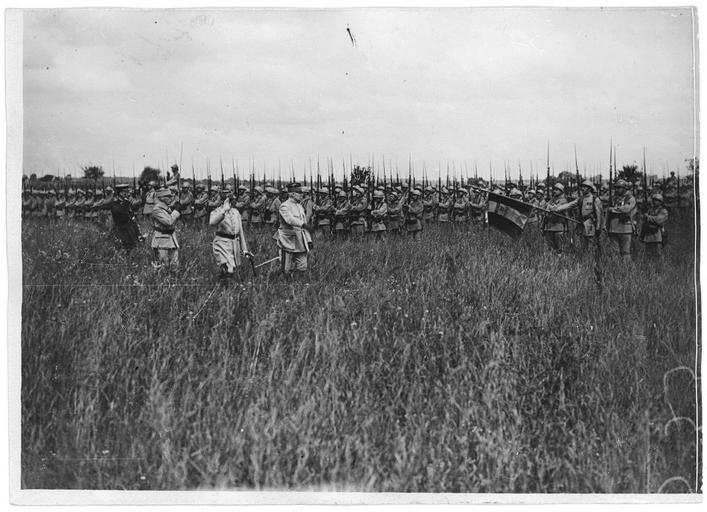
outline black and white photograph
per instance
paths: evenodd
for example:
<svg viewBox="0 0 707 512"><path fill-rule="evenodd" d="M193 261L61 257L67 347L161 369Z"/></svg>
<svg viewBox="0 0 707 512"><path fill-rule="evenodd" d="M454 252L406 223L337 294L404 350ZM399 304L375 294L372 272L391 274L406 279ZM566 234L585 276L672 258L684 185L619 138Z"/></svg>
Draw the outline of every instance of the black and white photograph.
<svg viewBox="0 0 707 512"><path fill-rule="evenodd" d="M702 500L698 7L624 6L431 7L35 8L6 10L8 317L10 416L10 497L18 504L83 504L140 502L165 503L179 490L179 503L303 504L560 502L696 503Z"/></svg>

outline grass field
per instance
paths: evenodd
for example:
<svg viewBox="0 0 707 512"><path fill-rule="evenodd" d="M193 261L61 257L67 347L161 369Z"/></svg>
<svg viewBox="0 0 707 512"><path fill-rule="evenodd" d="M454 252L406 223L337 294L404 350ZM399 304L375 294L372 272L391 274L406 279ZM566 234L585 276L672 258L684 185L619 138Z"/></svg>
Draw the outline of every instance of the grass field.
<svg viewBox="0 0 707 512"><path fill-rule="evenodd" d="M286 282L273 266L254 279L248 266L241 269L240 281L227 288L215 285L215 269L210 250L211 232L179 228L181 266L176 276L166 276L153 271L147 244L127 260L100 227L79 223L28 222L23 226L22 355L22 483L24 488L142 489L232 488L450 492L527 492L640 493L701 491L701 474L696 474L696 435L691 423L697 420L695 383L687 370L667 371L682 366L695 369L696 335L693 221L672 225L663 269L645 264L640 246L632 267L606 261L604 291L598 292L590 258L550 255L534 232L516 243L484 227L456 233L427 228L420 244L405 238L376 241L316 242L307 280ZM258 262L275 256L271 234L249 234L249 242Z"/></svg>

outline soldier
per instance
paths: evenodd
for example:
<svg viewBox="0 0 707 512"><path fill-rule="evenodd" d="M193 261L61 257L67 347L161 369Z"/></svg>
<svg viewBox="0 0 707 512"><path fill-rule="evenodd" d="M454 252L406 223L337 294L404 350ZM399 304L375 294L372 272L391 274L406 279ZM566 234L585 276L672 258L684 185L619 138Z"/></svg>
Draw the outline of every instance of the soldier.
<svg viewBox="0 0 707 512"><path fill-rule="evenodd" d="M144 240L140 232L132 207L132 202L129 196L130 185L126 184L119 184L115 186L117 196L112 201L110 210L113 226L113 231L117 239L128 253L135 247L137 243Z"/></svg>
<svg viewBox="0 0 707 512"><path fill-rule="evenodd" d="M221 205L220 194L220 186L216 186L211 188L208 199L206 203L206 213L210 219L210 214L217 208Z"/></svg>
<svg viewBox="0 0 707 512"><path fill-rule="evenodd" d="M313 206L314 223L316 227L315 236L320 236L324 233L330 233L331 229L331 217L334 213L334 202L329 195L327 188L323 188L316 191L317 201Z"/></svg>
<svg viewBox="0 0 707 512"><path fill-rule="evenodd" d="M176 269L178 263L178 252L179 246L175 234L175 228L177 220L180 216L178 209L171 211L168 205L173 202L173 191L167 187L156 191L155 202L151 215L151 220L154 231L151 247L152 247L154 256L153 267L159 269L165 264L169 270Z"/></svg>
<svg viewBox="0 0 707 512"><path fill-rule="evenodd" d="M545 238L550 248L557 254L562 254L564 247L564 239L567 228L566 220L549 212L545 217L544 221L543 232ZM558 182L553 186L552 191L553 196L545 208L550 211L556 211L568 202L564 194L564 188L563 184Z"/></svg>
<svg viewBox="0 0 707 512"><path fill-rule="evenodd" d="M78 188L76 192L76 201L74 205L74 217L78 219L84 218L85 209L86 195L83 189Z"/></svg>
<svg viewBox="0 0 707 512"><path fill-rule="evenodd" d="M371 232L376 234L376 238L380 239L384 237L387 229L385 223L387 215L387 206L383 191L377 190L373 194L373 199L371 213L372 220L371 227Z"/></svg>
<svg viewBox="0 0 707 512"><path fill-rule="evenodd" d="M111 214L112 206L114 199L113 190L110 186L105 188L105 196L101 204L101 208L98 213L99 213L99 218L102 223L105 224L109 215Z"/></svg>
<svg viewBox="0 0 707 512"><path fill-rule="evenodd" d="M145 200L143 210L143 217L151 217L152 210L154 206L155 202L156 189L157 183L154 181L150 181L148 184L148 189L145 195Z"/></svg>
<svg viewBox="0 0 707 512"><path fill-rule="evenodd" d="M664 205L664 201L663 196L659 193L654 193L651 197L651 205L647 212L643 215L643 219L640 236L640 241L645 244L646 256L650 259L662 262L663 256L662 248L665 240L665 229L668 219L668 212Z"/></svg>
<svg viewBox="0 0 707 512"><path fill-rule="evenodd" d="M189 181L185 181L182 185L182 189L179 195L180 211L181 215L180 218L184 226L187 225L193 217L194 211L194 197L191 188L191 184Z"/></svg>
<svg viewBox="0 0 707 512"><path fill-rule="evenodd" d="M55 217L58 219L63 219L66 215L66 201L64 193L60 191L57 193L55 207Z"/></svg>
<svg viewBox="0 0 707 512"><path fill-rule="evenodd" d="M241 254L249 258L253 255L249 252L240 212L232 204L235 200L230 186L227 186L222 193L223 203L210 213L209 224L216 227L215 237L212 243L213 254L220 271L220 278L229 279L234 277L235 268L241 265L242 261Z"/></svg>
<svg viewBox="0 0 707 512"><path fill-rule="evenodd" d="M281 269L287 277L294 271L301 273L307 271L307 259L311 238L308 234L313 228L305 222L305 212L301 203L303 197L300 183L289 183L288 188L288 199L280 205L279 214L279 225L277 235L277 244L280 250Z"/></svg>
<svg viewBox="0 0 707 512"><path fill-rule="evenodd" d="M263 227L265 220L264 213L267 203L267 198L262 187L257 185L254 189L254 195L250 207L250 223L253 228L258 229Z"/></svg>
<svg viewBox="0 0 707 512"><path fill-rule="evenodd" d="M56 191L52 189L48 193L45 199L44 204L44 216L49 219L54 220L56 212L55 208L56 204Z"/></svg>
<svg viewBox="0 0 707 512"><path fill-rule="evenodd" d="M561 212L571 209L575 209L579 212L579 216L582 223L579 227L579 231L582 235L583 245L582 249L585 251L590 248L595 236L599 236L602 227L603 215L601 201L596 195L596 187L588 180L581 184L581 197L574 200L563 205L556 206L552 211Z"/></svg>
<svg viewBox="0 0 707 512"><path fill-rule="evenodd" d="M475 189L470 195L471 197L469 207L470 205L470 215L471 219L474 224L479 224L484 223L485 219L485 195L483 191Z"/></svg>
<svg viewBox="0 0 707 512"><path fill-rule="evenodd" d="M311 188L305 185L301 187L303 198L301 204L305 212L305 219L307 224L312 224L313 212L313 202L311 196Z"/></svg>
<svg viewBox="0 0 707 512"><path fill-rule="evenodd" d="M614 205L608 209L607 216L607 229L611 243L618 251L622 260L626 263L631 261L631 246L632 236L635 230L634 219L636 207L636 202L625 180L619 179L614 186L615 195L614 200Z"/></svg>
<svg viewBox="0 0 707 512"><path fill-rule="evenodd" d="M251 198L248 189L245 185L239 185L238 190L238 196L235 203L235 207L238 211L241 217L241 221L242 225L247 225L250 220L250 208Z"/></svg>
<svg viewBox="0 0 707 512"><path fill-rule="evenodd" d="M69 189L67 194L66 205L67 219L73 219L75 215L76 205L76 195L74 189Z"/></svg>
<svg viewBox="0 0 707 512"><path fill-rule="evenodd" d="M536 191L533 189L528 189L526 192L525 202L532 205L536 207L539 205L539 200ZM526 225L528 225L530 229L537 229L539 220L538 212L534 207L528 218Z"/></svg>
<svg viewBox="0 0 707 512"><path fill-rule="evenodd" d="M423 206L423 220L426 225L433 223L435 221L436 213L438 202L432 187L428 186L424 191Z"/></svg>
<svg viewBox="0 0 707 512"><path fill-rule="evenodd" d="M32 198L30 190L23 190L22 195L22 219L26 219L31 217L32 203Z"/></svg>
<svg viewBox="0 0 707 512"><path fill-rule="evenodd" d="M600 189L599 198L602 204L602 209L605 214L609 207L609 199L610 195L608 186L602 182Z"/></svg>
<svg viewBox="0 0 707 512"><path fill-rule="evenodd" d="M422 193L419 189L413 189L410 193L411 199L409 203L405 204L403 208L405 215L405 224L407 233L416 241L421 241L422 225L421 221L424 210L423 203L421 199Z"/></svg>
<svg viewBox="0 0 707 512"><path fill-rule="evenodd" d="M198 225L202 225L207 217L207 213L206 204L208 200L208 194L206 191L206 187L202 184L197 184L195 188L196 188L195 196L193 204L194 210L193 216L195 221Z"/></svg>
<svg viewBox="0 0 707 512"><path fill-rule="evenodd" d="M439 202L437 206L437 220L439 223L448 224L450 220L450 213L453 206L453 202L448 189L446 187L442 187L441 192L441 196Z"/></svg>
<svg viewBox="0 0 707 512"><path fill-rule="evenodd" d="M389 195L387 212L388 216L387 232L395 234L400 234L402 230L405 220L403 210L404 202L400 195L400 190L393 189Z"/></svg>
<svg viewBox="0 0 707 512"><path fill-rule="evenodd" d="M279 218L279 211L281 204L279 197L279 190L273 187L269 186L265 188L266 200L264 211L266 225L271 228L276 229Z"/></svg>
<svg viewBox="0 0 707 512"><path fill-rule="evenodd" d="M131 195L130 201L131 205L131 209L132 215L136 217L141 213L142 209L142 200L140 191L137 188L132 190Z"/></svg>
<svg viewBox="0 0 707 512"><path fill-rule="evenodd" d="M349 216L351 209L351 205L348 200L346 192L340 190L338 194L334 210L334 234L338 237L344 237L348 233L349 227L348 223L349 221Z"/></svg>
<svg viewBox="0 0 707 512"><path fill-rule="evenodd" d="M462 188L459 188L456 193L456 199L453 206L453 222L458 225L464 225L468 220L469 202L467 197L468 195L468 191Z"/></svg>
<svg viewBox="0 0 707 512"><path fill-rule="evenodd" d="M642 213L646 211L650 204L646 204L644 198L643 188L640 184L634 187L635 192L636 206L637 212Z"/></svg>
<svg viewBox="0 0 707 512"><path fill-rule="evenodd" d="M354 235L359 236L364 234L366 230L366 222L365 218L368 202L365 196L363 188L359 186L354 186L352 190L353 197L351 202L350 219L350 232Z"/></svg>

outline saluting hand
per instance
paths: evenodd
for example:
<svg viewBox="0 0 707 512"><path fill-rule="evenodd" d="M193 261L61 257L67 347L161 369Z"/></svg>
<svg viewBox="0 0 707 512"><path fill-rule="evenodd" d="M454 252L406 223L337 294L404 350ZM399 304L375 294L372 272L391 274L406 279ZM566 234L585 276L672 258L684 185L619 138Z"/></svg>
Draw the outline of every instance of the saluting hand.
<svg viewBox="0 0 707 512"><path fill-rule="evenodd" d="M230 198L226 198L224 201L223 206L226 211L230 210L231 208Z"/></svg>

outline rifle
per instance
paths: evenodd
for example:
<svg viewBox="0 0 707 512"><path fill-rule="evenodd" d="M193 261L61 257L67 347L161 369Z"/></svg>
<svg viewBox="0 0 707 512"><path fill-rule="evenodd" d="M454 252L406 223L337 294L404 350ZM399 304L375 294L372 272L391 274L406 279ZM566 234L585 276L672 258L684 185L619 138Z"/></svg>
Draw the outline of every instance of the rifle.
<svg viewBox="0 0 707 512"><path fill-rule="evenodd" d="M643 151L643 181L644 203L644 208L647 212L648 208L647 184L646 155L645 157L646 150L645 145Z"/></svg>
<svg viewBox="0 0 707 512"><path fill-rule="evenodd" d="M547 149L547 167L546 188L546 201L549 202L550 198L550 160L549 156L550 156L549 142L548 140Z"/></svg>
<svg viewBox="0 0 707 512"><path fill-rule="evenodd" d="M223 193L225 189L225 182L223 170L222 158L220 156L220 161L221 181L221 192Z"/></svg>

